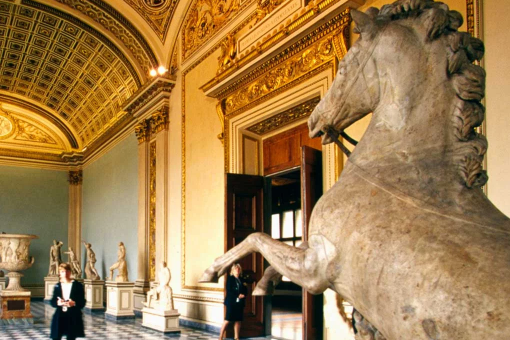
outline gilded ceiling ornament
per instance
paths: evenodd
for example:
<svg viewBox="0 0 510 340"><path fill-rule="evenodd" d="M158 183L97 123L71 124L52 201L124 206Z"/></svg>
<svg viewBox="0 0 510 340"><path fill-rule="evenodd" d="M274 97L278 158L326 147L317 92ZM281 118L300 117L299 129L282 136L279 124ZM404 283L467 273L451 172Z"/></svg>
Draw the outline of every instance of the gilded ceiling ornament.
<svg viewBox="0 0 510 340"><path fill-rule="evenodd" d="M6 115L0 114L0 139L5 139L9 137L13 134L15 129L15 125L13 120L7 113Z"/></svg>
<svg viewBox="0 0 510 340"><path fill-rule="evenodd" d="M22 140L26 141L43 143L48 144L57 144L57 142L49 135L45 132L39 128L29 123L22 120L17 119L16 122L17 127L17 131L15 139L18 140Z"/></svg>
<svg viewBox="0 0 510 340"><path fill-rule="evenodd" d="M185 47L183 49L183 59L187 58L205 42L211 36L233 18L240 8L240 0L197 0L193 6L186 21L183 37L183 43ZM250 1L246 1L248 4Z"/></svg>
<svg viewBox="0 0 510 340"><path fill-rule="evenodd" d="M123 0L128 4L135 9L142 18L146 21L162 42L165 40L172 18L178 3L178 0Z"/></svg>

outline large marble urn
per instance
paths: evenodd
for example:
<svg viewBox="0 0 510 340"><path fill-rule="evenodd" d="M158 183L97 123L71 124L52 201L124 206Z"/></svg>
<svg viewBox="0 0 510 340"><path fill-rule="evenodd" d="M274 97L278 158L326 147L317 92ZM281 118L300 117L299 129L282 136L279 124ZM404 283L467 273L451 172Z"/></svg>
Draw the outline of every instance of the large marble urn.
<svg viewBox="0 0 510 340"><path fill-rule="evenodd" d="M29 256L29 248L31 240L39 237L34 235L18 234L0 234L0 269L10 271L7 275L9 278L9 283L5 291L27 291L20 286L20 278L24 275L18 272L31 267L34 262L34 258Z"/></svg>

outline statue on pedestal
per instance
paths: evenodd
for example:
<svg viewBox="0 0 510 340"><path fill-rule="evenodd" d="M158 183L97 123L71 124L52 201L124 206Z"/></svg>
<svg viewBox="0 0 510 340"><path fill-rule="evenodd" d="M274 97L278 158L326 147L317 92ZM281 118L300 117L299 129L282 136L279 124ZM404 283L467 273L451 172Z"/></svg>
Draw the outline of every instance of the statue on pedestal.
<svg viewBox="0 0 510 340"><path fill-rule="evenodd" d="M125 247L122 241L119 243L118 256L118 261L109 268L110 272L110 275L108 280L113 281L113 273L115 269L118 269L118 274L115 280L117 282L128 282L128 277L127 264L125 259L126 253Z"/></svg>
<svg viewBox="0 0 510 340"><path fill-rule="evenodd" d="M81 278L82 272L81 266L79 261L76 256L75 252L73 251L72 247L69 247L68 252L63 253L68 254L69 258L69 263L71 267L71 269L72 277L76 279L77 278Z"/></svg>
<svg viewBox="0 0 510 340"><path fill-rule="evenodd" d="M159 284L158 286L152 288L147 294L147 302L144 302L144 304L147 308L151 308L164 311L168 311L174 309L172 288L168 285L171 279L171 274L166 262L162 262L162 267L159 272L158 276Z"/></svg>
<svg viewBox="0 0 510 340"><path fill-rule="evenodd" d="M87 261L85 267L85 274L87 279L96 280L100 280L100 277L95 267L96 259L95 252L91 249L91 244L86 242L87 241L83 241L84 244L86 249L86 253Z"/></svg>
<svg viewBox="0 0 510 340"><path fill-rule="evenodd" d="M53 240L53 244L50 249L50 260L48 276L58 276L58 268L61 263L62 263L61 254L61 250L60 250L63 245L63 242L55 240Z"/></svg>

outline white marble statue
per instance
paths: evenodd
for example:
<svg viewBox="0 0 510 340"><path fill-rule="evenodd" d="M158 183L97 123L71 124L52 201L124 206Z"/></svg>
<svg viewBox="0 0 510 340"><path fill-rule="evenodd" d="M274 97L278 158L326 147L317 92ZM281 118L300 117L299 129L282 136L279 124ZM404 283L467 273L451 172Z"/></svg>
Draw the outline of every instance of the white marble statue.
<svg viewBox="0 0 510 340"><path fill-rule="evenodd" d="M61 263L62 263L61 252L61 247L63 246L63 242L55 240L53 240L53 244L50 249L50 260L48 276L58 276L58 268Z"/></svg>
<svg viewBox="0 0 510 340"><path fill-rule="evenodd" d="M110 272L109 281L113 281L113 273L115 269L118 269L118 274L115 280L117 282L128 282L128 277L127 264L125 259L126 253L125 247L122 241L119 243L118 256L118 261L109 268Z"/></svg>
<svg viewBox="0 0 510 340"><path fill-rule="evenodd" d="M91 244L86 242L87 241L83 241L84 244L86 249L86 255L87 261L85 267L85 274L87 279L94 280L100 280L100 277L95 267L96 259L95 252L91 249Z"/></svg>
<svg viewBox="0 0 510 340"><path fill-rule="evenodd" d="M63 253L68 254L69 258L69 263L71 267L72 277L76 279L77 278L81 278L82 272L81 266L79 261L72 247L69 247L68 252Z"/></svg>
<svg viewBox="0 0 510 340"><path fill-rule="evenodd" d="M144 302L144 304L147 308L151 308L163 311L168 311L174 309L173 298L173 294L172 289L169 284L171 279L171 274L166 262L162 262L162 265L158 275L158 279L159 281L158 286L153 287L147 294L147 302Z"/></svg>

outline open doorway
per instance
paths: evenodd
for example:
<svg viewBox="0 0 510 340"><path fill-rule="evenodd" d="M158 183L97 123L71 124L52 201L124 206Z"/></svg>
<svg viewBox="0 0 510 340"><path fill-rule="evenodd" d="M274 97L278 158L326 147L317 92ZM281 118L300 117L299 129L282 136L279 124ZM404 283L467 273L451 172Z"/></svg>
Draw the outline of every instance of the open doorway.
<svg viewBox="0 0 510 340"><path fill-rule="evenodd" d="M271 236L275 239L293 246L299 246L302 241L303 232L302 223L300 169L298 168L271 177ZM271 323L271 335L275 338L289 340L302 340L302 305L303 295L301 287L291 282L288 278L284 277L281 283L275 287L275 291L272 300Z"/></svg>

